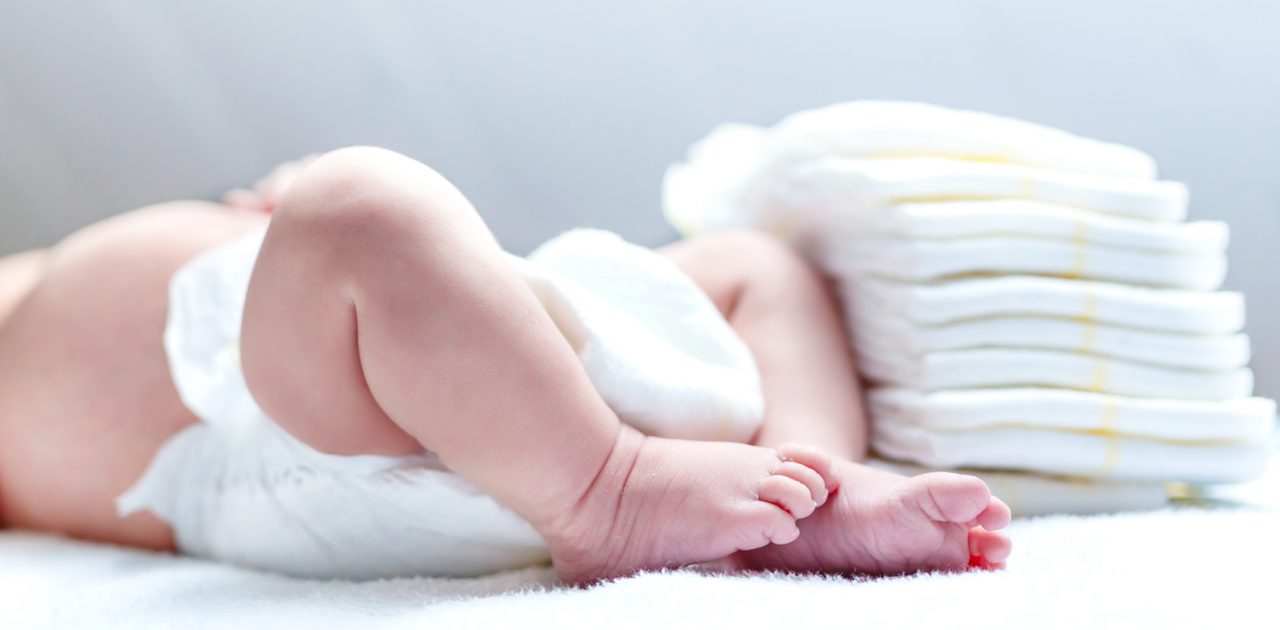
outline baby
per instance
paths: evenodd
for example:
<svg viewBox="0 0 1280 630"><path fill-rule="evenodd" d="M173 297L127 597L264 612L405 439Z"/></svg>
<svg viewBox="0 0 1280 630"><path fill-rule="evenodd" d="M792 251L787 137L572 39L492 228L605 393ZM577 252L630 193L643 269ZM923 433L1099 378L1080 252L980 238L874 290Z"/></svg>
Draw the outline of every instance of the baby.
<svg viewBox="0 0 1280 630"><path fill-rule="evenodd" d="M0 524L162 551L178 548L170 524L150 512L117 517L115 499L140 478L166 440L199 421L177 396L162 343L171 277L191 257L269 223L245 297L239 350L244 380L260 408L288 434L317 451L339 455L407 456L429 451L454 472L528 521L545 540L557 572L570 583L624 575L640 570L712 562L727 568L891 574L919 570L1002 566L1009 554L1008 510L977 478L940 472L907 478L865 467L865 424L856 377L836 306L821 277L786 247L760 234L731 233L683 241L660 250L702 289L751 351L760 371L766 404L763 422L751 445L648 437L622 423L593 387L576 355L463 195L430 168L398 154L375 148L346 148L276 171L256 189L228 195L228 205L183 201L137 210L81 230L53 248L0 260Z"/></svg>

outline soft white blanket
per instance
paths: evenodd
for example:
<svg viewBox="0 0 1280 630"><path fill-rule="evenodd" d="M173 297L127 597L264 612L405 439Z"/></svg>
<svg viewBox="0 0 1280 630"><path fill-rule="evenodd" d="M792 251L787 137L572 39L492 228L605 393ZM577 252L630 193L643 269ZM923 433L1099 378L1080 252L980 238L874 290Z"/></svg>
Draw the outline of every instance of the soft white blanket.
<svg viewBox="0 0 1280 630"><path fill-rule="evenodd" d="M776 574L732 577L685 571L650 573L581 590L558 586L549 569L534 569L466 580L422 579L358 582L300 580L207 562L12 532L0 534L0 628L221 627L258 628L290 627L431 628L458 627L816 627L991 628L1280 627L1273 568L1280 565L1280 485L1275 475L1207 508L1182 508L1137 514L1091 517L1049 517L1018 521L1010 527L1016 549L1007 571L992 573L937 574L870 580Z"/></svg>

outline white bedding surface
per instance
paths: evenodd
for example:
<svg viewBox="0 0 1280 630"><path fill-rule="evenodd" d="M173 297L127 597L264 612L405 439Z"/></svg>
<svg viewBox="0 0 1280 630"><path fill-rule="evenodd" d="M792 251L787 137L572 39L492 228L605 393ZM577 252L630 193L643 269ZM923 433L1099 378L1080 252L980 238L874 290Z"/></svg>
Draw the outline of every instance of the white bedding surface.
<svg viewBox="0 0 1280 630"><path fill-rule="evenodd" d="M533 569L468 580L412 579L371 582L307 581L206 562L15 532L0 533L0 628L223 627L391 628L498 627L820 627L988 628L1280 627L1274 567L1280 566L1280 490L1275 468L1267 480L1234 493L1235 502L1211 508L1178 508L1146 513L1088 517L1059 516L1017 521L1010 528L1016 551L1006 572L940 574L870 580L789 575L719 576L687 571L649 573L584 590L559 587L548 569Z"/></svg>

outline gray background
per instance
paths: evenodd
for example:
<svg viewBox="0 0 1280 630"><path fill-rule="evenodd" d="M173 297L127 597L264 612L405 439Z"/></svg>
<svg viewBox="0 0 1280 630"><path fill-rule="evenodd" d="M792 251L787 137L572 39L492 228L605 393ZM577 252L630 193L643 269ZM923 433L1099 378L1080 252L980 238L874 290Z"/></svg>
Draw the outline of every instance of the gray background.
<svg viewBox="0 0 1280 630"><path fill-rule="evenodd" d="M1157 157L1164 176L1190 184L1193 217L1226 219L1233 225L1230 286L1248 294L1261 393L1280 395L1280 299L1272 279L1280 206L1280 3L1190 0L1033 2L1026 0L858 2L736 2L729 0L629 2L330 2L0 1L0 253L52 242L80 225L133 207L180 197L212 198L226 188L247 183L280 160L347 144L381 144L429 162L454 180L473 200L508 248L521 252L566 227L593 224L653 246L675 238L658 213L659 185L664 167L720 120L768 123L793 110L854 98L916 99L1013 115L1142 148Z"/></svg>

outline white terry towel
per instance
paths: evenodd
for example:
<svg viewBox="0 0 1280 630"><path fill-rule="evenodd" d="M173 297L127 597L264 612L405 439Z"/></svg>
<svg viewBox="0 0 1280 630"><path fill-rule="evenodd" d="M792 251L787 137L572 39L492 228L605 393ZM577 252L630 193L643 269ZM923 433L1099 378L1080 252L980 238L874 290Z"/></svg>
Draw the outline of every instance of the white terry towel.
<svg viewBox="0 0 1280 630"><path fill-rule="evenodd" d="M1244 297L1235 291L1202 292L1138 287L1105 282L1079 281L1048 277L1013 275L987 278L962 279L931 284L912 284L862 277L841 282L840 292L858 308L862 302L874 303L914 322L931 325L987 317L1020 315L1054 317L1112 324L1147 330L1202 335L1220 335L1238 332L1243 328L1245 317Z"/></svg>
<svg viewBox="0 0 1280 630"><path fill-rule="evenodd" d="M872 446L882 455L941 469L974 468L1035 471L1041 473L1108 479L1159 481L1177 481L1196 484L1227 483L1255 478L1264 472L1272 452L1270 437L1231 441L1182 441L1127 437L1108 432L1082 432L1023 427L1012 427L959 431L935 431L904 423L875 421L872 425Z"/></svg>
<svg viewBox="0 0 1280 630"><path fill-rule="evenodd" d="M1131 396L1199 400L1221 400L1251 396L1254 376L1249 368L1222 370L1192 370L1163 367L1097 355L1051 350L1011 348L974 348L961 350L936 351L917 356L878 354L858 355L858 367L866 378L874 383L930 391L960 388L1038 386L1046 386Z"/></svg>
<svg viewBox="0 0 1280 630"><path fill-rule="evenodd" d="M888 387L869 389L868 396L871 413L878 419L939 432L999 428L1028 427L1184 441L1224 441L1266 439L1275 428L1275 402L1255 397L1220 401L1200 401L1127 397L1090 392L1045 388L960 389L932 392Z"/></svg>
<svg viewBox="0 0 1280 630"><path fill-rule="evenodd" d="M817 247L819 260L830 272L841 276L870 275L907 282L924 282L980 274L1036 274L1205 291L1218 289L1227 275L1227 258L1222 251L1172 252L1119 248L1078 241L1057 240L1018 236L985 236L954 239L868 239L850 242L827 242Z"/></svg>
<svg viewBox="0 0 1280 630"><path fill-rule="evenodd" d="M917 357L933 351L970 349L987 347L1048 349L1100 355L1168 367L1213 371L1245 367L1250 359L1250 345L1247 335L1240 333L1221 335L1195 335L1146 330L1079 319L1013 315L960 320L934 325L917 324L875 303L859 301L846 310L846 322L859 356L896 357Z"/></svg>

